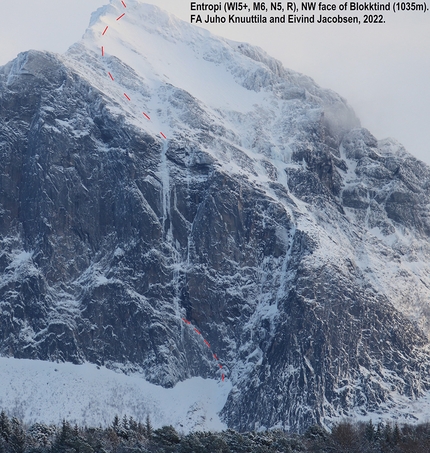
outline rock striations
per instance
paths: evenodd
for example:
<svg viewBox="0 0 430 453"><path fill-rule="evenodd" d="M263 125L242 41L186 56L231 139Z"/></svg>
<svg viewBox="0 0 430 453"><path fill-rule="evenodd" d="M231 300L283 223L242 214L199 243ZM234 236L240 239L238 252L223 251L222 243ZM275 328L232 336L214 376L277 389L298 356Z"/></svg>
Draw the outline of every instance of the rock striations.
<svg viewBox="0 0 430 453"><path fill-rule="evenodd" d="M124 18L115 20L124 11L120 1L97 10L83 39L62 56L46 52L26 51L0 70L0 352L4 356L80 363L87 361L128 372L140 371L148 381L168 387L193 376L220 377L211 354L216 351L233 388L221 415L229 426L241 430L275 427L300 431L315 423L326 424L332 417L394 410L397 397L420 398L430 387L428 336L430 332L430 168L413 157L395 140L378 141L361 126L347 103L339 95L317 86L310 78L286 69L259 48L215 37L137 0L129 0ZM180 319L185 318L204 333L212 351Z"/></svg>

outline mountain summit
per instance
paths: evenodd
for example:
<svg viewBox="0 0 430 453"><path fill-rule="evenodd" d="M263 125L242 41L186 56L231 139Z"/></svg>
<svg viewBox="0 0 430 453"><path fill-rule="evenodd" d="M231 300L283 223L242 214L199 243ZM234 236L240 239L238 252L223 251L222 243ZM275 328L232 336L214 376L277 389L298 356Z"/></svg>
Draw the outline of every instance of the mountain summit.
<svg viewBox="0 0 430 453"><path fill-rule="evenodd" d="M298 431L348 415L368 416L376 413L414 418L411 403L418 404L429 389L430 275L430 169L392 139L379 141L361 126L350 106L339 95L316 85L310 78L287 69L259 48L222 39L137 0L115 1L95 12L83 39L62 56L46 52L27 51L0 69L0 351L3 356L78 363L89 362L127 373L138 372L148 381L168 388L195 376L224 380L233 387L220 416L229 426L241 430L279 428Z"/></svg>

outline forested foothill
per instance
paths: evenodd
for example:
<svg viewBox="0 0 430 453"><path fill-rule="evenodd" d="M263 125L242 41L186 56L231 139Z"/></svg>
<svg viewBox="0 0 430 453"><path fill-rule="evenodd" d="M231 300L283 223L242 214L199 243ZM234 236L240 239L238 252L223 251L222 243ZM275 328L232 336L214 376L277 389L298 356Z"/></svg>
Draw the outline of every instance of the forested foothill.
<svg viewBox="0 0 430 453"><path fill-rule="evenodd" d="M240 453L244 452L263 453L288 453L292 452L389 453L430 453L430 422L417 425L399 425L390 423L374 425L371 421L364 423L353 423L346 421L336 424L330 432L316 426L309 428L303 435L291 434L278 430L240 433L230 429L222 432L194 432L184 435L171 426L153 429L149 416L144 424L131 418L115 416L111 425L103 428L77 426L65 421L59 426L36 423L28 426L15 417L9 417L3 410L0 415L0 453L155 453Z"/></svg>

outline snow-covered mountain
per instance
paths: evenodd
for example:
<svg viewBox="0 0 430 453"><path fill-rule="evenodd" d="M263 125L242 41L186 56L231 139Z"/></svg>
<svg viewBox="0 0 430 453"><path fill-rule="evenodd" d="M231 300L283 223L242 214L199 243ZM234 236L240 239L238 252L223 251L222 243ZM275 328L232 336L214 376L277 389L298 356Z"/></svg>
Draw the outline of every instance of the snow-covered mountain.
<svg viewBox="0 0 430 453"><path fill-rule="evenodd" d="M409 154L393 139L378 141L360 125L351 108L338 94L318 87L312 79L285 68L259 48L219 38L138 0L114 1L95 12L83 39L62 56L30 50L0 69L0 332L0 351L3 356L78 363L89 362L127 373L140 373L148 382L169 388L194 377L217 379L232 389L220 416L228 425L240 430L275 427L299 431L314 423L324 424L337 417L381 413L414 417L406 401L420 402L430 388L428 336L430 332L429 167Z"/></svg>

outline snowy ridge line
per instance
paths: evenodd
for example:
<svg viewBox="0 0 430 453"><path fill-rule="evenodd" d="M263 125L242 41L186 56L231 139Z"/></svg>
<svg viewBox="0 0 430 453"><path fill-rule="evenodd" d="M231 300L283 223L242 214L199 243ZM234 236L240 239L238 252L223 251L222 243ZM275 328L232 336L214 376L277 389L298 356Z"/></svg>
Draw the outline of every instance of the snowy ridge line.
<svg viewBox="0 0 430 453"><path fill-rule="evenodd" d="M105 35L109 28L108 24L103 31L101 35L101 37ZM148 121L152 121L150 117L147 113L143 112L142 113ZM118 21L124 17L126 13L122 13L118 18L117 16L116 21ZM101 48L102 57L106 56L105 55L105 49L103 45ZM108 71L107 73L111 80L113 81L115 80L112 74ZM166 135L162 132L161 131L159 132L163 139L167 140L167 139ZM131 101L131 99L128 95L128 94L124 92L124 94L125 98L129 101ZM127 8L126 2L122 1L121 2L124 8Z"/></svg>
<svg viewBox="0 0 430 453"><path fill-rule="evenodd" d="M182 321L186 324L193 328L196 334L201 336L204 342L209 349L212 349L209 342L203 337L201 332L195 327L193 326L191 322L184 318L182 318ZM222 382L224 382L226 377L224 371L223 367L218 357L215 353L212 352L212 355L218 366L221 371L221 378Z"/></svg>

